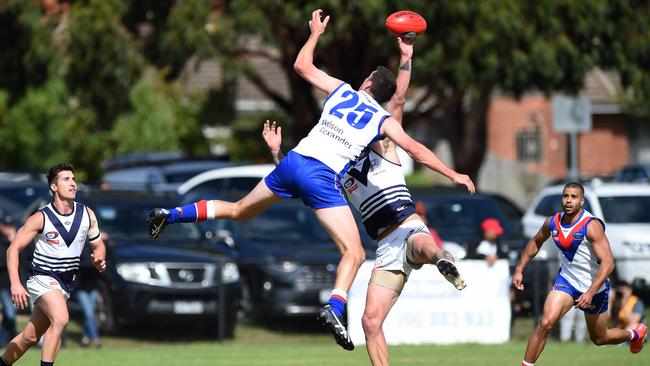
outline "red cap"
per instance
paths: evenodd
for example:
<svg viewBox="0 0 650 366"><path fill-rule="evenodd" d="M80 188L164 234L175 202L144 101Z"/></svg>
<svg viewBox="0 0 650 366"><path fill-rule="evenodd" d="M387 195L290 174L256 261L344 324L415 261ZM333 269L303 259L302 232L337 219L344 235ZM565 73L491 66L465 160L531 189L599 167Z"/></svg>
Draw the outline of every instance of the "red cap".
<svg viewBox="0 0 650 366"><path fill-rule="evenodd" d="M484 220L481 224L481 229L484 231L490 230L495 232L498 236L504 233L504 231L500 224L500 223L497 219L491 218L489 218Z"/></svg>

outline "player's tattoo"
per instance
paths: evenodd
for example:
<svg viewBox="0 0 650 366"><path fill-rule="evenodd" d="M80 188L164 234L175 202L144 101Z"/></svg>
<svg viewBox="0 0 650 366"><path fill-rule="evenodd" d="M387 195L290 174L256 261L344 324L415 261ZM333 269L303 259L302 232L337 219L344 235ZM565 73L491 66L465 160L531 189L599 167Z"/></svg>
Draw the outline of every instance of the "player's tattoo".
<svg viewBox="0 0 650 366"><path fill-rule="evenodd" d="M400 66L400 70L409 71L411 70L411 61L410 59L405 62L405 63Z"/></svg>
<svg viewBox="0 0 650 366"><path fill-rule="evenodd" d="M274 164L277 165L279 164L283 157L283 155L281 151L276 151L278 152L271 152L271 153L273 160Z"/></svg>

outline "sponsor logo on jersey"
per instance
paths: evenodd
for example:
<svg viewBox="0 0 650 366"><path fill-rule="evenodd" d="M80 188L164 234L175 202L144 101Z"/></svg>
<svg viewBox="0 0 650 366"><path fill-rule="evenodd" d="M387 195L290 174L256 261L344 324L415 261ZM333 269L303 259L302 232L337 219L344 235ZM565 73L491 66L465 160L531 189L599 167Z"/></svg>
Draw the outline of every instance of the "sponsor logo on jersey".
<svg viewBox="0 0 650 366"><path fill-rule="evenodd" d="M58 237L59 235L59 233L55 231L51 231L45 234L45 235L47 239L54 239Z"/></svg>
<svg viewBox="0 0 650 366"><path fill-rule="evenodd" d="M558 231L556 230L552 230L551 233L554 238L558 236Z"/></svg>
<svg viewBox="0 0 650 366"><path fill-rule="evenodd" d="M573 233L573 235L574 239L581 240L585 237L584 236L581 232L577 232Z"/></svg>
<svg viewBox="0 0 650 366"><path fill-rule="evenodd" d="M50 284L52 286L58 286L58 282L56 281L50 281L49 285Z"/></svg>
<svg viewBox="0 0 650 366"><path fill-rule="evenodd" d="M56 240L48 239L47 242L49 244L55 245L59 244L59 240Z"/></svg>
<svg viewBox="0 0 650 366"><path fill-rule="evenodd" d="M353 178L348 178L344 183L344 188L350 193L354 192L358 187L355 183Z"/></svg>

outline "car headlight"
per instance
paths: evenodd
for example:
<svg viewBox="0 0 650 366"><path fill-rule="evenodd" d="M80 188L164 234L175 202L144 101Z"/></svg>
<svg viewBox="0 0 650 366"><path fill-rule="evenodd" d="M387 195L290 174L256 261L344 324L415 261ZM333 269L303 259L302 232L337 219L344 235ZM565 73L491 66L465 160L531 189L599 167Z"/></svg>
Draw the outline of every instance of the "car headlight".
<svg viewBox="0 0 650 366"><path fill-rule="evenodd" d="M223 284L227 284L239 282L240 276L237 265L231 262L225 262L221 268L221 276Z"/></svg>
<svg viewBox="0 0 650 366"><path fill-rule="evenodd" d="M297 263L290 261L281 261L283 262L279 262L268 264L268 268L274 271L284 273L292 273L298 270L299 267Z"/></svg>
<svg viewBox="0 0 650 366"><path fill-rule="evenodd" d="M164 265L155 263L121 263L116 266L118 274L126 281L150 285L163 286L168 286L172 283Z"/></svg>

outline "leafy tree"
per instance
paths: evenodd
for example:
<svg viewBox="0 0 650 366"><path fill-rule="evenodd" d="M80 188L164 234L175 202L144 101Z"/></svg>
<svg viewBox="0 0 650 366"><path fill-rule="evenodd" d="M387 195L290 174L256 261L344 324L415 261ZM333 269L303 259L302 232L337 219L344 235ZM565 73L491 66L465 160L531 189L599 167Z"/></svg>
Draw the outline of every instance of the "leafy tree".
<svg viewBox="0 0 650 366"><path fill-rule="evenodd" d="M196 116L199 111L200 99L182 95L178 84L167 85L159 74L148 73L130 90L129 97L133 112L120 116L116 121L112 133L116 153L176 150L183 148L183 150L195 153L203 153L207 152L207 146L202 143L201 133Z"/></svg>
<svg viewBox="0 0 650 366"><path fill-rule="evenodd" d="M609 2L556 0L540 2L513 0L405 1L310 1L290 2L251 0L222 1L213 23L218 27L213 40L219 49L241 62L243 73L283 109L296 118L295 136L304 136L319 115L318 99L311 87L292 70L295 57L308 36L307 20L314 9L321 8L333 18L316 51L315 62L331 74L357 87L377 64L391 64L395 70L396 47L383 26L385 16L399 9L410 9L422 14L428 21L429 26L425 34L419 36L416 45L413 88L418 88L421 92L415 101L415 108L405 116L406 122L422 118L437 120L444 137L451 142L455 168L476 178L486 150L486 115L493 93L497 91L517 97L529 90L539 90L548 94L558 90L577 92L582 85L585 74L595 66L609 67L623 72L624 80L647 94L647 66L650 16L647 3L631 0ZM279 64L286 73L291 88L288 99L267 84L248 60L251 55L262 56ZM245 36L251 34L259 35L266 44L277 48L279 55L264 49L248 47ZM234 50L223 44L233 45L235 38L237 46ZM631 44L623 45L627 37Z"/></svg>

